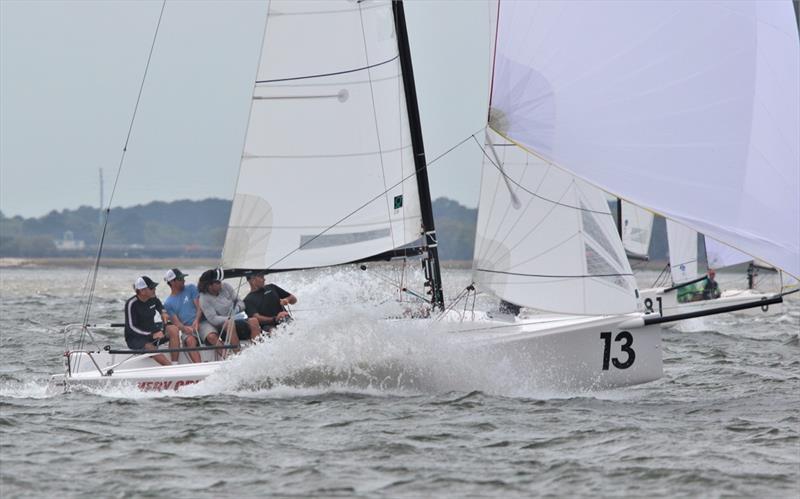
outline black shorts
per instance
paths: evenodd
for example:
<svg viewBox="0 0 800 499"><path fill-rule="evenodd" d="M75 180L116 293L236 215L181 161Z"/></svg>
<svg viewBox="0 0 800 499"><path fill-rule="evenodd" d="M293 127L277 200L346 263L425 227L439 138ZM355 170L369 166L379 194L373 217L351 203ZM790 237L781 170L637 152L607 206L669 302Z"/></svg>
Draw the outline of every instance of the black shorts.
<svg viewBox="0 0 800 499"><path fill-rule="evenodd" d="M236 319L234 322L236 330L237 336L240 340L246 340L251 338L250 328L247 319ZM220 336L223 341L227 340L227 331L223 331ZM207 340L207 336L204 342L208 345L212 345Z"/></svg>
<svg viewBox="0 0 800 499"><path fill-rule="evenodd" d="M125 336L125 340L127 345L129 349L134 350L141 350L145 349L145 344L152 344L156 346L168 342L168 338L164 332L165 336L158 340L154 340L149 336L142 335L134 333Z"/></svg>

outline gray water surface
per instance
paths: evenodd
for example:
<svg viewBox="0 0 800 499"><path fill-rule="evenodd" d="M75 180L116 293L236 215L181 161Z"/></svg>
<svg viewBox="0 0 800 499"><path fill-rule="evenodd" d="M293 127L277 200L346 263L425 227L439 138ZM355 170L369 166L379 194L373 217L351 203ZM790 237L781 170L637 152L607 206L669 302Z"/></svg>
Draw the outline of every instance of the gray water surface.
<svg viewBox="0 0 800 499"><path fill-rule="evenodd" d="M5 497L194 497L267 496L448 497L608 496L797 497L800 492L800 302L793 297L778 316L720 316L701 319L664 331L665 377L638 387L598 393L544 393L516 383L513 375L454 352L438 342L425 320L391 327L378 320L399 307L385 279L417 278L392 271L333 270L280 275L278 283L299 296L293 332L231 361L229 370L178 393L142 393L125 388L46 395L47 376L62 370L63 339L57 326L82 320L81 292L86 276L84 269L0 268L0 496ZM133 279L143 272L160 279L164 269L102 269L93 308L93 322L119 321ZM455 296L470 280L467 270L447 270L448 296ZM121 331L98 332L98 343L122 346ZM491 306L488 296L479 298L477 308ZM203 269L186 269L195 279Z"/></svg>

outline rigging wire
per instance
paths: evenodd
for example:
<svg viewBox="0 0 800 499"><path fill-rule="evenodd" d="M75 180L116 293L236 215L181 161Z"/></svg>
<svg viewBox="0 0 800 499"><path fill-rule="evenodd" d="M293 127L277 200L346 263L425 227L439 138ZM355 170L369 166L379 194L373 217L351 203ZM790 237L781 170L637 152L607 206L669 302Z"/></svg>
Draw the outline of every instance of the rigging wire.
<svg viewBox="0 0 800 499"><path fill-rule="evenodd" d="M575 206L550 199L528 189L517 181L506 174L501 166L495 163L473 134L471 137L474 139L486 159L491 163L493 167L497 169L501 175L522 190L535 197L550 203L560 206L579 211L592 213L604 216L611 216L609 212L606 212Z"/></svg>
<svg viewBox="0 0 800 499"><path fill-rule="evenodd" d="M335 222L312 237L309 238L296 248L288 252L265 268L270 269L278 264L317 239L369 205L383 196L396 187L402 184L423 169L428 169L432 165L472 138L477 134L484 130L485 126L466 137L435 158L429 161L419 169L415 168L414 172L404 177L384 191L379 193Z"/></svg>
<svg viewBox="0 0 800 499"><path fill-rule="evenodd" d="M163 0L143 74L132 116L129 125L123 149L121 154L115 178L108 203L105 209L105 213L102 230L95 260L93 267L90 273L91 279L86 300L83 322L84 326L83 330L86 331L85 325L88 324L89 318L91 311L99 268L99 264L101 259L105 237L107 232L110 210L118 183L120 178L132 132L142 95L144 86L152 58L166 3L166 0ZM82 332L80 340L81 349L84 341L84 335Z"/></svg>
<svg viewBox="0 0 800 499"><path fill-rule="evenodd" d="M372 106L371 105L375 132L378 149L381 150L382 148L379 123L377 109L375 102L375 89L372 79L372 75L368 64L367 77L369 84L370 94ZM364 24L363 13L361 9L361 4L359 4L359 13L364 51L368 63L369 53ZM395 238L395 232L391 223L391 209L388 197L385 200L387 218L390 222L390 236L392 240L392 246L396 247ZM386 187L386 167L384 163L384 155L380 153L379 158L384 193L390 191Z"/></svg>

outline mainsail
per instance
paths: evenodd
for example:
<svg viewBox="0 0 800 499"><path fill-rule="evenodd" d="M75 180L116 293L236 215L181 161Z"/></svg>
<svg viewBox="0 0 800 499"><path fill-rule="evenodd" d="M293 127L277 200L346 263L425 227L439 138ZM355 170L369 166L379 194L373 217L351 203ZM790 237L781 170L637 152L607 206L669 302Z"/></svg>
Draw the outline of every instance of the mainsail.
<svg viewBox="0 0 800 499"><path fill-rule="evenodd" d="M492 120L501 134L597 186L800 277L800 91L800 48L797 23L791 1L780 1L627 2L551 1L500 2L492 99Z"/></svg>
<svg viewBox="0 0 800 499"><path fill-rule="evenodd" d="M636 284L603 192L584 181L531 155L521 148L504 140L491 129L487 129L476 236L473 274L476 284L510 303L542 310L574 314L621 314L635 311L637 306Z"/></svg>
<svg viewBox="0 0 800 499"><path fill-rule="evenodd" d="M269 4L267 22L252 102L248 130L222 260L225 268L275 270L327 266L363 260L420 242L423 235L423 221L399 50L391 2L313 1L294 2L273 0Z"/></svg>
<svg viewBox="0 0 800 499"><path fill-rule="evenodd" d="M669 253L670 268L673 285L684 283L698 278L698 235L696 231L692 229L668 219L666 224Z"/></svg>

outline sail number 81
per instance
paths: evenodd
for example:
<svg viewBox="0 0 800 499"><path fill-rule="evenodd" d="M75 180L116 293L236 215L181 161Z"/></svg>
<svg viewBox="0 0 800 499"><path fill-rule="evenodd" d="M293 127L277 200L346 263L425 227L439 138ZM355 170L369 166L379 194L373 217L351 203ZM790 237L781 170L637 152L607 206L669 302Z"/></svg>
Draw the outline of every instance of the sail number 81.
<svg viewBox="0 0 800 499"><path fill-rule="evenodd" d="M608 370L611 363L616 369L626 369L633 365L635 358L635 353L632 347L633 343L633 337L631 333L627 331L620 331L614 338L613 342L620 342L620 350L627 356L624 361L616 357L612 358L611 354L612 332L601 332L600 335L604 343L603 360L602 370Z"/></svg>

